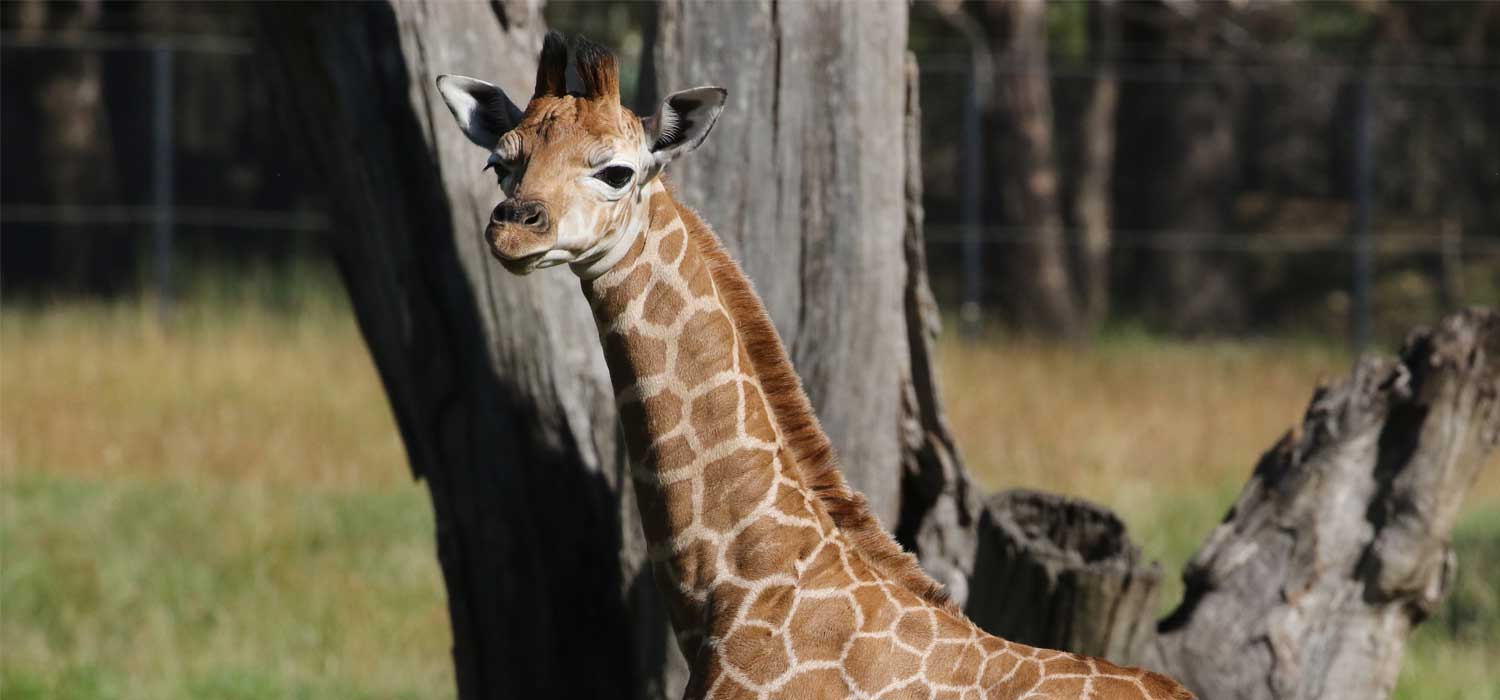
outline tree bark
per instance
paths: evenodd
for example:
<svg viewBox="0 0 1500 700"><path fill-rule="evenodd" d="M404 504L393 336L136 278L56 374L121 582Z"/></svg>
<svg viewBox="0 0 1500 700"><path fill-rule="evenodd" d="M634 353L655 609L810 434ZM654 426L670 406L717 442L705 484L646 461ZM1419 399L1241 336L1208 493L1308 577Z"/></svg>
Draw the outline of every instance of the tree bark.
<svg viewBox="0 0 1500 700"><path fill-rule="evenodd" d="M942 409L942 395L936 369L935 346L940 327L940 313L928 283L923 228L919 70L914 55L908 54L906 65L905 154L906 226L904 236L906 276L903 294L908 357L901 386L903 459L900 512L894 527L896 537L908 550L916 553L925 571L947 587L950 595L960 606L968 600L977 544L981 492L965 468Z"/></svg>

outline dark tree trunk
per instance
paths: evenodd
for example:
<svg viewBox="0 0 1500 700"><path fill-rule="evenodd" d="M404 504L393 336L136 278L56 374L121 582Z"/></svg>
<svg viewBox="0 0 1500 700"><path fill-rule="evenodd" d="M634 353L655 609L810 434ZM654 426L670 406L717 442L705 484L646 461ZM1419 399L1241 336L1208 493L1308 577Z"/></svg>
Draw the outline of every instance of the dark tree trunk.
<svg viewBox="0 0 1500 700"><path fill-rule="evenodd" d="M334 229L330 240L368 345L387 390L414 472L428 484L437 516L439 556L448 592L460 697L604 696L661 687L662 658L672 647L648 577L642 570L643 544L623 468L609 381L586 305L569 274L512 277L493 266L479 233L498 195L493 180L478 173L483 157L454 126L433 85L437 74L454 71L487 77L518 96L530 96L542 29L540 14L532 3L458 3L332 4L261 7L262 35L287 117L290 150L303 152L327 188Z"/></svg>
<svg viewBox="0 0 1500 700"><path fill-rule="evenodd" d="M1231 261L1213 244L1232 227L1232 184L1235 177L1235 107L1243 93L1243 81L1224 66L1213 63L1226 53L1221 35L1234 8L1227 4L1132 3L1122 21L1122 38L1132 60L1150 65L1181 66L1182 80L1140 80L1127 82L1120 96L1120 112L1131 117L1120 123L1115 199L1120 228L1165 233L1166 238L1145 247L1137 260L1136 276L1143 279L1141 306L1156 323L1185 334L1230 330L1243 326L1247 320L1245 285L1237 279Z"/></svg>
<svg viewBox="0 0 1500 700"><path fill-rule="evenodd" d="M1082 148L1072 211L1079 230L1078 250L1080 299L1088 329L1095 329L1104 321L1109 311L1110 293L1110 258L1113 234L1111 184L1114 162L1117 106L1119 99L1119 84L1116 63L1120 49L1119 0L1097 0L1088 4L1091 61L1095 72L1086 109L1080 123Z"/></svg>
<svg viewBox="0 0 1500 700"><path fill-rule="evenodd" d="M1015 233L1016 241L1001 248L1009 293L1007 308L1020 325L1046 333L1065 336L1077 335L1081 327L1067 264L1058 175L1054 153L1053 116L1047 55L1046 6L1041 0L1008 0L984 5L977 11L995 52L995 89L988 117L990 133L987 180L993 184L1001 209L991 220L1003 223L1006 234Z"/></svg>
<svg viewBox="0 0 1500 700"><path fill-rule="evenodd" d="M7 130L7 156L33 165L24 176L6 181L7 198L21 203L50 205L74 214L120 201L115 152L106 100L105 60L98 51L49 51L7 54L15 62L7 73L7 100L14 94L21 104L6 106ZM97 225L63 221L46 226L6 225L5 253L28 261L7 270L21 279L8 281L8 286L23 285L72 293L105 294L119 292L129 284L134 247L126 235L102 235ZM102 2L54 3L30 0L3 7L6 24L20 40L77 40L104 27L106 8Z"/></svg>

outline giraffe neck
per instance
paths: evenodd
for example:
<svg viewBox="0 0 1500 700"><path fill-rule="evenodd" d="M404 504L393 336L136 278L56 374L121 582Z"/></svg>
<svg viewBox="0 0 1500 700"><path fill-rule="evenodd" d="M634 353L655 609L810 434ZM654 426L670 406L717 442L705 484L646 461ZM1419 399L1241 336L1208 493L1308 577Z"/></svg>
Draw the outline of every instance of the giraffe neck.
<svg viewBox="0 0 1500 700"><path fill-rule="evenodd" d="M743 278L723 271L726 259L705 226L658 182L648 189L649 221L613 267L581 282L597 323L616 396L656 581L668 604L678 642L694 671L685 697L717 699L783 692L792 696L885 696L901 691L922 697L960 696L1004 700L1045 696L1124 700L1191 699L1187 691L1165 677L1084 657L1028 647L987 635L934 592L914 564L861 511L826 500L845 488L835 470L816 475L814 459L795 460L818 427L807 410L802 421L785 419L787 396L806 403L783 356L766 360L764 343L775 340L768 318L737 315L727 303L751 294Z"/></svg>
<svg viewBox="0 0 1500 700"><path fill-rule="evenodd" d="M647 190L650 211L646 228L613 268L582 285L595 316L615 392L655 575L670 607L679 642L690 659L700 641L725 624L714 613L733 615L733 602L771 585L794 585L800 568L835 527L800 480L733 318L669 191L658 181Z"/></svg>

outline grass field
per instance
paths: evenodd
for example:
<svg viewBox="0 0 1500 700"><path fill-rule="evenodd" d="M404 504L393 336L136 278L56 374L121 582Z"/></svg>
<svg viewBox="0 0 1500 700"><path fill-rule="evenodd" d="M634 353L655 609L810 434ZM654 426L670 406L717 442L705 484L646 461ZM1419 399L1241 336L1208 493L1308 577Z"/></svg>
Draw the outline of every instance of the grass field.
<svg viewBox="0 0 1500 700"><path fill-rule="evenodd" d="M183 307L170 333L161 333L146 305L8 307L0 312L0 694L1 698L440 698L453 696L445 602L433 547L433 523L423 487L411 481L384 397L353 323L343 306L314 297L271 306L217 302ZM945 340L940 355L950 415L966 459L987 487L1036 486L1081 495L1117 508L1147 551L1175 572L1233 498L1259 453L1298 418L1315 380L1343 373L1350 361L1339 352L1308 343L1182 343L1117 332L1087 351L997 338L971 346ZM1461 564L1456 590L1438 617L1418 630L1408 655L1399 698L1500 698L1500 586L1500 469L1490 467L1470 497L1456 538Z"/></svg>

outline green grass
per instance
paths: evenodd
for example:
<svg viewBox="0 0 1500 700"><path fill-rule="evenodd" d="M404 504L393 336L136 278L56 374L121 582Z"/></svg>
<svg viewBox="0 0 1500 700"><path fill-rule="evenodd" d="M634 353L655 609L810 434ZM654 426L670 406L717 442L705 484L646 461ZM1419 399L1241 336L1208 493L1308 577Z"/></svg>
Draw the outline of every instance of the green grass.
<svg viewBox="0 0 1500 700"><path fill-rule="evenodd" d="M159 329L149 304L56 304L0 307L0 698L452 698L449 628L428 498L410 477L383 393L348 309L317 285L284 287L270 276L249 291L227 286L180 307L170 331ZM971 346L945 339L939 348L949 416L967 463L987 489L1029 485L1087 497L1119 511L1148 555L1161 559L1167 576L1163 607L1180 596L1179 570L1236 496L1257 457L1297 420L1317 379L1347 372L1349 358L1337 349L1306 341L1172 342L1126 328L1085 349L997 337ZM1413 700L1500 698L1500 471L1490 467L1471 492L1454 539L1460 563L1453 594L1412 638L1396 696Z"/></svg>
<svg viewBox="0 0 1500 700"><path fill-rule="evenodd" d="M123 479L30 473L7 479L0 501L0 610L4 610L0 696L7 698L338 698L445 697L453 694L451 671L443 662L449 634L441 584L433 553L433 522L421 486L372 489L288 489L263 483L146 477Z"/></svg>
<svg viewBox="0 0 1500 700"><path fill-rule="evenodd" d="M1453 541L1458 557L1458 573L1453 588L1433 617L1417 628L1411 637L1395 698L1445 700L1500 700L1500 670L1495 667L1500 655L1500 508L1487 506L1468 511L1456 528Z"/></svg>

